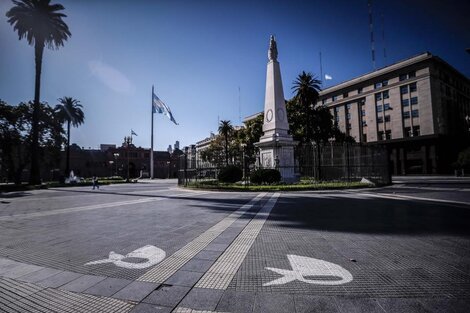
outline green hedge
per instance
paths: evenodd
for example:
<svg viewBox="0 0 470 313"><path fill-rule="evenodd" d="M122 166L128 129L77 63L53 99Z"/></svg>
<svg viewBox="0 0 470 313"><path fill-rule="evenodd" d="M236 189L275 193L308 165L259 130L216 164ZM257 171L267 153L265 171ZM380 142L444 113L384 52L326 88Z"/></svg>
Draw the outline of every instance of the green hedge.
<svg viewBox="0 0 470 313"><path fill-rule="evenodd" d="M281 178L281 175L279 171L275 169L258 169L251 174L250 180L252 184L258 184L256 185L267 184L272 184L280 182Z"/></svg>
<svg viewBox="0 0 470 313"><path fill-rule="evenodd" d="M233 165L229 165L228 167L222 168L218 176L218 180L221 182L228 183L234 183L241 180L243 176L243 174L242 170L238 167Z"/></svg>

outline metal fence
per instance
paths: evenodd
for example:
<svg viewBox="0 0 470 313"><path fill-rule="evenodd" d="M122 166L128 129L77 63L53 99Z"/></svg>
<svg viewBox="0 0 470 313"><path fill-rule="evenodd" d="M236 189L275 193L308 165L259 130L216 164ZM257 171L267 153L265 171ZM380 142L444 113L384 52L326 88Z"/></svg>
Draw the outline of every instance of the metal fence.
<svg viewBox="0 0 470 313"><path fill-rule="evenodd" d="M309 145L297 146L294 151L295 163L294 172L298 179L317 181L358 181L365 178L379 184L389 184L391 180L389 169L388 154L386 148L379 146L372 146L357 144L340 144L333 143L322 145ZM213 159L218 162L203 160L199 152L183 154L179 161L178 182L181 186L196 182L202 182L218 184L217 176L225 164L225 156L220 155ZM229 164L239 166L243 171L243 183L250 184L250 174L255 170L260 168L259 155L251 156L247 155L242 151L231 151L229 158ZM273 168L283 171L292 171L292 168L285 168L273 165Z"/></svg>

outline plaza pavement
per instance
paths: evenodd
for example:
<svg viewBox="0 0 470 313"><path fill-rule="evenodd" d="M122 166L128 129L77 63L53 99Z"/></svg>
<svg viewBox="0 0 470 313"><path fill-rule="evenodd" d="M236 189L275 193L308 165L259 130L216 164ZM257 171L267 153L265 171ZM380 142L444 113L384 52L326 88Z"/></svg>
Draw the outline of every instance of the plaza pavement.
<svg viewBox="0 0 470 313"><path fill-rule="evenodd" d="M102 186L99 191L86 186L0 194L0 312L390 312L470 312L470 179L422 178L395 178L395 186L383 188L320 192L246 193L183 190L177 187L175 180L161 180L148 183Z"/></svg>

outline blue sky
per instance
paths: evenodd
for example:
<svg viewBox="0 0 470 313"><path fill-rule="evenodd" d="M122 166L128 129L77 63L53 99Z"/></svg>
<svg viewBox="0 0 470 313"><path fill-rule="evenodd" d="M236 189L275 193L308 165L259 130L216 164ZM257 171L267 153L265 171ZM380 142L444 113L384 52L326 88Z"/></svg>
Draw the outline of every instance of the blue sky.
<svg viewBox="0 0 470 313"><path fill-rule="evenodd" d="M217 131L218 118L232 121L235 125L240 124L240 110L242 117L261 111L263 107L268 44L270 34L276 35L286 98L290 98L293 79L303 70L320 75L319 52L323 55L323 72L333 76L327 87L372 71L369 36L368 9L366 0L337 1L244 1L180 1L88 1L55 0L64 6L72 36L62 49L45 51L43 65L41 99L55 106L59 97L70 96L80 100L84 107L85 124L72 130L71 140L84 147L97 148L101 142L121 145L123 137L129 135L131 128L139 135L133 139L137 146L150 147L151 87L155 85L156 94L169 106L180 125L176 126L163 115L155 115L155 148L162 151L179 139L182 146L191 144L208 136L210 131ZM373 2L377 62L378 68L428 50L441 57L465 75L470 77L470 56L464 49L470 47L470 24L468 16L470 5L460 0L441 1L433 0L401 0L393 1L377 0ZM24 40L20 41L6 20L5 13L13 4L7 0L0 0L0 98L13 106L34 97L34 50ZM385 43L382 39L382 14L385 33ZM382 57L385 45L388 58Z"/></svg>

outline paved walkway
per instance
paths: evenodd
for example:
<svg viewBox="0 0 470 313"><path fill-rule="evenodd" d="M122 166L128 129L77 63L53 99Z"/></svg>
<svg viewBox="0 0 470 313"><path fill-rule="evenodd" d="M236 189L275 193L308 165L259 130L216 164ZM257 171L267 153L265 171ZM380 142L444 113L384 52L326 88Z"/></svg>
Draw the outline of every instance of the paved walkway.
<svg viewBox="0 0 470 313"><path fill-rule="evenodd" d="M422 200L382 191L359 190L335 192L257 193L221 193L180 190L173 185L159 184L108 186L98 192L83 188L36 191L3 198L0 211L0 311L12 312L327 312L470 312L470 209L464 200L458 204L438 198Z"/></svg>

